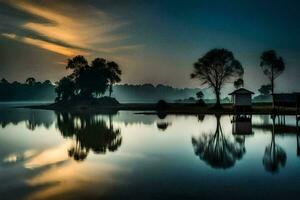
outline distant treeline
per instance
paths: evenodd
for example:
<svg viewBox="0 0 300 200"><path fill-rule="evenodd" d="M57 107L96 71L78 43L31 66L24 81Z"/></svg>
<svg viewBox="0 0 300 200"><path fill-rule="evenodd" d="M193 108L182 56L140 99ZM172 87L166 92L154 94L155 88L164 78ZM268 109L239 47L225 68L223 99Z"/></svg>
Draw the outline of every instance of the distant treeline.
<svg viewBox="0 0 300 200"><path fill-rule="evenodd" d="M115 85L113 89L112 97L114 97L120 101L121 102L156 102L161 99L166 100L164 101L172 102L178 99L182 99L192 97L196 97L196 93L200 90L196 88L175 88L170 86L159 84L155 86L151 84L135 85L123 84L125 85Z"/></svg>
<svg viewBox="0 0 300 200"><path fill-rule="evenodd" d="M121 84L113 86L113 90L112 97L114 97L123 103L131 103L142 102L147 103L156 102L161 99L171 102L177 99L183 99L191 97L196 97L196 93L200 90L196 88L176 88L169 86L158 84L160 85L155 86L151 84L132 85L130 84ZM55 89L55 85L49 81L40 82L35 80L34 78L29 78L23 83L17 82L15 81L11 83L4 79L0 80L0 101L54 101L56 97ZM108 92L104 95L108 95L109 91Z"/></svg>
<svg viewBox="0 0 300 200"><path fill-rule="evenodd" d="M7 79L2 79L0 82L0 101L52 101L54 100L56 96L55 91L55 86L48 80L41 82L36 81L34 78L29 78L24 82L26 83L22 83L15 81L11 83L6 80Z"/></svg>

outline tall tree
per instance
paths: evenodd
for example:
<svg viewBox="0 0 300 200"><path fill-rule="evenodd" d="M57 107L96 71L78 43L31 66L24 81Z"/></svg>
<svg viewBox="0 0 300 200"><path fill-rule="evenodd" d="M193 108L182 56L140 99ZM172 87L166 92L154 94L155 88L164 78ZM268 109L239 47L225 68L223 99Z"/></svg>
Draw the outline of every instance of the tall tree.
<svg viewBox="0 0 300 200"><path fill-rule="evenodd" d="M121 81L120 74L121 76L122 72L119 67L119 65L115 62L112 61L107 63L108 74L109 86L109 95L110 97L113 91L112 88L113 84L117 83Z"/></svg>
<svg viewBox="0 0 300 200"><path fill-rule="evenodd" d="M274 92L274 82L276 78L282 74L285 69L285 64L282 58L282 57L277 56L276 52L273 50L262 52L260 65L263 70L263 73L267 76L270 81L271 87L271 91L273 95Z"/></svg>
<svg viewBox="0 0 300 200"><path fill-rule="evenodd" d="M237 79L242 77L244 73L243 67L240 62L236 60L232 52L228 50L224 49L213 49L208 52L202 57L198 59L198 60L194 65L194 71L191 75L192 79L196 78L200 80L202 85L206 85L213 88L216 96L216 106L219 107L220 105L220 92L222 88L225 83L232 82Z"/></svg>

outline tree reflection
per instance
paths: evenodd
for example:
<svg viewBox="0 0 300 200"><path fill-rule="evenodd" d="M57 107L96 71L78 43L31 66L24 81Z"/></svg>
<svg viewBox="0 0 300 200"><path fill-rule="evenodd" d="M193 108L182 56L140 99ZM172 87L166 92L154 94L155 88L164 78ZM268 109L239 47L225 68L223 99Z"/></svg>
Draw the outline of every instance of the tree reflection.
<svg viewBox="0 0 300 200"><path fill-rule="evenodd" d="M300 154L300 134L298 131L297 136L297 155L299 158Z"/></svg>
<svg viewBox="0 0 300 200"><path fill-rule="evenodd" d="M220 121L220 115L216 115L216 130L214 134L201 134L199 138L192 137L192 146L193 144L195 154L202 160L206 162L209 165L214 168L220 168L225 169L229 168L233 166L237 160L241 159L245 153L245 149L244 142L238 142L238 140L235 140L224 135L222 129Z"/></svg>
<svg viewBox="0 0 300 200"><path fill-rule="evenodd" d="M3 109L1 110L0 119L0 127L5 128L7 125L11 124L16 125L20 123L21 122L25 122L26 128L33 131L38 127L44 127L48 130L53 123L55 119L55 116L50 112L45 111L41 110L34 110L20 109L16 109L12 111L11 109Z"/></svg>
<svg viewBox="0 0 300 200"><path fill-rule="evenodd" d="M88 154L89 150L86 148L82 147L78 140L76 140L75 145L68 150L68 153L69 157L70 157L77 161L81 161L85 160Z"/></svg>
<svg viewBox="0 0 300 200"><path fill-rule="evenodd" d="M114 129L111 114L109 117L109 127L103 118L103 116L84 115L83 114L77 115L72 114L68 113L57 113L57 126L61 133L65 137L70 137L75 139L75 144L69 149L68 153L70 157L77 161L81 161L85 159L90 151L92 151L97 154L104 154L108 151L113 152L117 150L120 146L122 142L122 138L121 134L120 129Z"/></svg>
<svg viewBox="0 0 300 200"><path fill-rule="evenodd" d="M156 125L158 129L158 130L162 131L166 131L167 129L171 124L170 122L158 122Z"/></svg>
<svg viewBox="0 0 300 200"><path fill-rule="evenodd" d="M272 173L274 173L278 172L280 167L284 167L286 162L287 158L285 150L275 143L275 117L272 117L273 123L272 135L271 144L270 144L266 147L263 159L263 164L264 166L266 171L268 171Z"/></svg>

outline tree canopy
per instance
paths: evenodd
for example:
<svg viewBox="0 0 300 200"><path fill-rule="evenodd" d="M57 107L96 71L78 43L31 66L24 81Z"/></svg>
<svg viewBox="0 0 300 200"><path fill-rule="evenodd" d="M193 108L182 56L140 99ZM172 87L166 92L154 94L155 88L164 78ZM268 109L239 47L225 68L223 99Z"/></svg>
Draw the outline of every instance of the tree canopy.
<svg viewBox="0 0 300 200"><path fill-rule="evenodd" d="M243 68L241 64L234 56L232 52L226 49L213 49L208 52L202 57L198 59L198 60L194 65L194 71L191 75L192 79L196 78L200 80L201 85L206 85L213 88L215 93L217 102L216 103L217 106L220 106L220 92L225 83L232 83L237 79L242 77L244 73Z"/></svg>
<svg viewBox="0 0 300 200"><path fill-rule="evenodd" d="M68 77L64 77L57 83L57 87L55 89L56 94L57 92L57 97L56 101L61 100L68 100L75 96L75 83Z"/></svg>
<svg viewBox="0 0 300 200"><path fill-rule="evenodd" d="M260 65L263 70L263 72L268 78L270 80L271 88L272 93L274 93L274 83L275 79L281 75L285 69L285 64L282 58L282 57L277 56L277 53L273 50L262 52Z"/></svg>
<svg viewBox="0 0 300 200"><path fill-rule="evenodd" d="M72 71L70 75L61 79L58 84L56 91L58 95L57 101L63 100L67 100L71 98L76 97L87 99L97 96L103 95L109 86L110 88L110 95L112 91L112 85L116 83L121 81L120 74L121 76L121 71L117 63L112 61L108 61L102 58L95 58L90 65L84 56L78 55L73 58L68 60L68 65L67 63L66 69L70 69Z"/></svg>
<svg viewBox="0 0 300 200"><path fill-rule="evenodd" d="M30 77L26 79L26 83L29 85L31 85L31 86L35 84L36 82L35 78L31 77Z"/></svg>
<svg viewBox="0 0 300 200"><path fill-rule="evenodd" d="M268 85L263 85L260 87L261 88L257 90L261 93L260 94L265 96L270 95L272 88L270 84L266 84Z"/></svg>
<svg viewBox="0 0 300 200"><path fill-rule="evenodd" d="M197 98L199 99L203 99L204 95L205 94L201 91L200 91L196 93Z"/></svg>
<svg viewBox="0 0 300 200"><path fill-rule="evenodd" d="M241 78L240 78L235 81L234 82L234 86L237 90L238 89L242 87L244 87L244 80Z"/></svg>

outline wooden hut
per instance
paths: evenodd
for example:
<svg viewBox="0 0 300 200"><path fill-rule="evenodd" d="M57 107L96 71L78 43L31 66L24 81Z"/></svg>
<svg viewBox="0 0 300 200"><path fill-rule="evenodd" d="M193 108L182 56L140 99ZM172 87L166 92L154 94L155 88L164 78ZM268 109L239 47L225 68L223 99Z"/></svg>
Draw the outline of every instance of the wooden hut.
<svg viewBox="0 0 300 200"><path fill-rule="evenodd" d="M241 111L250 110L252 106L252 96L254 93L250 91L243 88L239 88L241 89L238 89L229 94L230 95L232 96L233 108L236 110Z"/></svg>

